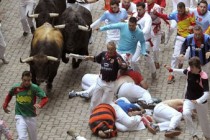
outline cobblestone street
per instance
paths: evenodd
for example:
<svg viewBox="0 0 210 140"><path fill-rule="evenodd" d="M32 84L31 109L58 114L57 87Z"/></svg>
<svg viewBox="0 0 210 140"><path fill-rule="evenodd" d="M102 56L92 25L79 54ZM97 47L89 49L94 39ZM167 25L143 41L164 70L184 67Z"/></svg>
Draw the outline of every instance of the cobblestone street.
<svg viewBox="0 0 210 140"><path fill-rule="evenodd" d="M71 140L71 137L66 134L67 130L72 129L89 140L96 140L100 138L93 136L88 126L89 112L89 105L90 103L79 97L76 97L72 99L68 99L68 94L72 89L77 91L82 89L80 84L82 76L87 73L98 73L101 65L91 62L83 62L78 69L72 69L71 63L65 64L61 61L57 75L54 79L52 93L48 93L49 101L44 108L37 110L38 114L37 118L38 126L38 140ZM21 81L21 75L24 70L29 70L29 65L20 63L20 58L25 58L29 56L30 46L32 35L25 37L22 36L23 32L20 21L19 12L19 0L3 0L0 4L0 10L2 18L2 32L5 38L7 44L6 53L6 57L11 62L5 66L0 60L0 104L2 107L2 104L9 90L14 83ZM152 80L147 68L144 68L145 64L144 60L141 60L140 63L143 75L151 87L149 90L152 96L160 98L163 100L183 97L186 77L176 75L176 82L172 84L167 84L167 79L168 73L163 66L165 64L170 64L171 56L173 50L174 36L167 45L161 45L161 52L160 59L161 67L157 72L157 80ZM164 132L159 132L155 135L151 134L146 128L145 130L132 132L124 132L126 133L119 132L117 137L110 140L170 140L164 137ZM91 55L95 55L106 49L105 44L105 32L101 32L93 31L93 44L89 45L89 52ZM0 118L6 121L14 135L14 138L17 139L17 132L15 126L15 97L13 97L9 108L12 112L9 114L5 114L1 106L0 112ZM91 5L93 5L92 9L93 21L95 21L103 12L102 8L103 4L103 0ZM190 140L191 138L189 134L185 129L185 124L182 120L181 127L183 134L173 139L176 140ZM198 135L201 139L202 137L200 126L198 126ZM46 92L45 82L41 86ZM165 11L171 11L171 5ZM172 1L167 0L168 4L170 5ZM197 118L194 119L197 125ZM165 23L162 22L164 27ZM183 65L186 66L187 62ZM210 109L208 113L210 114Z"/></svg>

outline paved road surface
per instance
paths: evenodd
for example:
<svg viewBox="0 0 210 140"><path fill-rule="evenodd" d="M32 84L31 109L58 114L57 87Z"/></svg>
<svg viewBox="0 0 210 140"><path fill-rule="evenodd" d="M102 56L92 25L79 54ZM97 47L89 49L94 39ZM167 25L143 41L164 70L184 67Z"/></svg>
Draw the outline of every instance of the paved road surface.
<svg viewBox="0 0 210 140"><path fill-rule="evenodd" d="M73 99L68 99L67 93L72 90L81 90L80 82L83 75L87 73L98 73L99 69L99 65L92 62L86 62L81 64L80 68L73 70L70 63L68 64L61 63L56 77L53 84L53 89L49 95L49 103L42 109L38 110L38 140L70 140L71 136L67 136L66 131L70 129L74 129L89 140L94 140L99 139L91 134L91 132L88 126L89 110L89 103L78 97ZM3 65L0 61L0 91L1 95L0 100L0 104L2 104L5 97L12 84L21 80L21 74L23 70L29 70L29 66L26 64L21 64L19 61L20 57L24 58L29 56L29 52L32 35L25 37L21 36L23 32L20 23L18 5L18 0L3 0L0 4L0 11L3 11L2 30L7 43L6 57L11 61L8 65ZM160 58L161 68L158 72L157 76L157 80L151 80L150 75L147 68L144 68L145 63L141 60L143 74L150 85L150 91L152 96L161 98L162 99L182 98L185 82L185 78L182 76L177 76L175 84L167 85L167 71L163 68L163 64L170 64L170 58L172 53L173 39L170 42L167 46L162 45L161 48L162 52ZM143 131L119 133L117 138L112 138L118 140L161 140L165 139L163 132L153 135L146 130L141 130ZM89 46L89 52L93 55L97 54L106 48L104 44L105 33L93 31L93 44ZM6 121L14 133L16 139L17 135L15 127L14 110L14 98L10 104L11 113L6 115L1 107L0 112L0 118ZM98 18L103 11L102 9L103 1L101 1L96 4L93 4L93 9L92 11L94 20ZM191 139L189 134L185 132L184 121L181 125L183 132L180 136L174 139L181 140L186 140ZM199 137L203 137L199 126L198 125ZM45 84L42 84L41 87L45 88ZM165 11L170 11L170 7ZM166 1L170 4L170 0ZM198 122L196 118L194 122Z"/></svg>

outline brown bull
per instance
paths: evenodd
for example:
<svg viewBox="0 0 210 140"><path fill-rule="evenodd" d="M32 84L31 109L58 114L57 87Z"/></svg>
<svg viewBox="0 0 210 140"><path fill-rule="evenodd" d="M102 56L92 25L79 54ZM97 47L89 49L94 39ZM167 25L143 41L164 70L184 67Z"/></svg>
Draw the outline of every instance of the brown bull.
<svg viewBox="0 0 210 140"><path fill-rule="evenodd" d="M29 57L25 59L24 60L20 59L21 63L28 63L30 66L30 70L32 74L32 82L39 85L42 82L46 81L47 83L47 88L49 91L52 87L52 84L53 80L57 73L58 68L60 63L60 59L62 54L63 44L63 37L59 29L54 28L51 24L47 23L44 23L44 24L35 30L31 44L31 48L30 57Z"/></svg>

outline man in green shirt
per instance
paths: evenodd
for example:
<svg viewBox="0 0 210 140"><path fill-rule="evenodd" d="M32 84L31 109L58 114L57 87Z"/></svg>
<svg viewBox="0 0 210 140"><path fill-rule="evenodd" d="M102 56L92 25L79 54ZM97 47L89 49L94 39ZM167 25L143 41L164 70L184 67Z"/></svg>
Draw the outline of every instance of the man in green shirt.
<svg viewBox="0 0 210 140"><path fill-rule="evenodd" d="M7 107L13 96L16 96L15 115L16 123L16 127L18 134L18 139L21 140L27 140L28 135L29 133L29 136L30 140L37 140L36 125L36 108L41 108L47 103L48 99L44 91L36 85L32 83L31 82L31 75L30 71L24 71L22 74L22 81L23 82L14 84L12 88L10 90L7 96L3 105L3 108L6 113L10 112ZM36 97L38 97L42 100L38 103L36 103Z"/></svg>

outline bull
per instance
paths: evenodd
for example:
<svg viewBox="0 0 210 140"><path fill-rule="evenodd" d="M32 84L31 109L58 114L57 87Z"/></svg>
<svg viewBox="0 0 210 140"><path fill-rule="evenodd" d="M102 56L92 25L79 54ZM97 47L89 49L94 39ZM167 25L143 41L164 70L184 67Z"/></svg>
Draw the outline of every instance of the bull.
<svg viewBox="0 0 210 140"><path fill-rule="evenodd" d="M39 0L39 2L36 7L34 11L34 14L28 15L28 17L33 18L35 18L37 28L44 24L45 22L52 23L50 24L54 25L58 24L58 20L59 20L58 16L62 14L66 8L66 0Z"/></svg>
<svg viewBox="0 0 210 140"><path fill-rule="evenodd" d="M89 28L92 22L92 16L89 10L79 5L72 5L64 11L62 15L61 14L60 19L59 21L61 25L55 27L63 28L62 31L62 33L64 37L64 47L62 56L62 60L64 63L68 63L69 59L69 58L66 57L66 54L72 53L82 55L88 55L88 48L89 40L91 36L92 31ZM77 60L74 57L72 60L72 68L78 68L82 60L81 59Z"/></svg>
<svg viewBox="0 0 210 140"><path fill-rule="evenodd" d="M44 24L35 30L31 44L31 50L30 55L28 58L24 59L20 59L21 64L22 63L28 63L30 66L30 70L32 74L32 82L39 85L41 83L45 81L47 82L47 88L49 91L52 87L52 83L55 76L56 76L59 65L63 47L63 36L60 30L59 29L55 29L52 25L48 23L44 23Z"/></svg>

